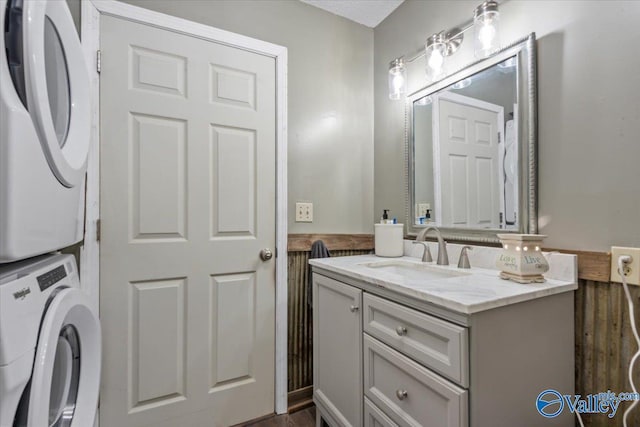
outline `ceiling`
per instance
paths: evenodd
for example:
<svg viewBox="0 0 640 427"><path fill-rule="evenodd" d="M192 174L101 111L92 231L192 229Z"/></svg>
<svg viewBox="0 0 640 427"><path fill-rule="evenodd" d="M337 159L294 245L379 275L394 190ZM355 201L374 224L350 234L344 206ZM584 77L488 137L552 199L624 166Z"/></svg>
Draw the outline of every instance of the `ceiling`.
<svg viewBox="0 0 640 427"><path fill-rule="evenodd" d="M300 1L319 8L369 27L374 28L396 9L405 0L300 0Z"/></svg>

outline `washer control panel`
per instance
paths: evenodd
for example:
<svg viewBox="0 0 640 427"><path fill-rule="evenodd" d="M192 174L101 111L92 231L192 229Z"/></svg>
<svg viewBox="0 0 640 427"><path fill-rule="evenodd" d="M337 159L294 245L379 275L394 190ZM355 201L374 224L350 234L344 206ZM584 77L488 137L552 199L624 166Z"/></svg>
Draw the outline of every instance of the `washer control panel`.
<svg viewBox="0 0 640 427"><path fill-rule="evenodd" d="M61 280L68 276L64 265L59 266L39 276L37 276L37 280L40 290L43 291L52 286Z"/></svg>

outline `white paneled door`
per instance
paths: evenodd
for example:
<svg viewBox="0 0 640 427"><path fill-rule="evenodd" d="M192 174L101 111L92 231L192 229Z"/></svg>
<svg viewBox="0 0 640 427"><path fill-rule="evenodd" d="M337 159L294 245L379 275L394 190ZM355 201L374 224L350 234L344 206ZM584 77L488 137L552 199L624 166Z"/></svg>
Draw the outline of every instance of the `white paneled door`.
<svg viewBox="0 0 640 427"><path fill-rule="evenodd" d="M501 195L504 191L504 182L501 178L502 162L501 155L503 148L499 143L503 138L504 130L503 107L468 97L452 93L443 93L434 100L434 115L433 113L435 174L441 185L436 185L437 192L436 217L442 226L449 226L480 228L496 228L500 227Z"/></svg>
<svg viewBox="0 0 640 427"><path fill-rule="evenodd" d="M100 427L228 426L274 412L275 259L262 260L259 253L266 248L275 249L275 185L276 163L275 58L119 18L103 15L101 21L102 70L100 79L101 115L101 203L100 308L104 334L104 374L102 379Z"/></svg>

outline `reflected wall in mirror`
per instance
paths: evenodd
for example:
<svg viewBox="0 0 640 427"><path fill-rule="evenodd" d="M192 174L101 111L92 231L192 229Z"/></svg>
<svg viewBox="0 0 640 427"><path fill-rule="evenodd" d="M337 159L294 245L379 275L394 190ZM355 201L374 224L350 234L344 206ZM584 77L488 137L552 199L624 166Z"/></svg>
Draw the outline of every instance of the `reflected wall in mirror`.
<svg viewBox="0 0 640 427"><path fill-rule="evenodd" d="M409 96L407 104L408 196L407 222L410 235L431 224L441 228L449 238L472 241L497 242L496 232L536 233L537 229L535 190L536 158L535 41L535 34L465 68L450 76Z"/></svg>

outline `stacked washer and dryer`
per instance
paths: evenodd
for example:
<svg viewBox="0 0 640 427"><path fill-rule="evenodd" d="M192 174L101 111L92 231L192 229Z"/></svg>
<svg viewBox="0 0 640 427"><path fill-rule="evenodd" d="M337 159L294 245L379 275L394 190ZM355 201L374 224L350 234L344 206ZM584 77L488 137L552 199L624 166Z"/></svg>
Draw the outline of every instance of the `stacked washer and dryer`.
<svg viewBox="0 0 640 427"><path fill-rule="evenodd" d="M0 37L0 427L44 427L49 426L90 427L94 424L99 392L101 354L101 338L98 318L81 286L74 256L54 253L82 240L84 217L84 180L90 141L90 91L89 76L76 30L66 2L57 0L0 0L3 33Z"/></svg>

